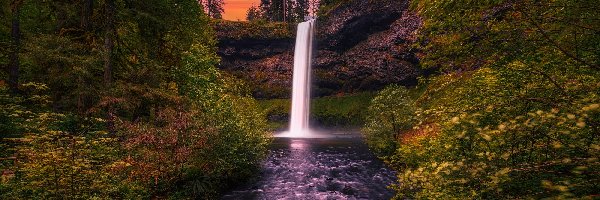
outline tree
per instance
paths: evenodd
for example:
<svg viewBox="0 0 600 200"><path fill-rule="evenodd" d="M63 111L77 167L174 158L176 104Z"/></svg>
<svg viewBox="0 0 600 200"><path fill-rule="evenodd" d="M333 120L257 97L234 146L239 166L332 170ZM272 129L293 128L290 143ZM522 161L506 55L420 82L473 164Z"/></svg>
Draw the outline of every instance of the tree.
<svg viewBox="0 0 600 200"><path fill-rule="evenodd" d="M271 0L268 5L268 10L265 10L265 12L267 16L270 21L284 21L284 15L285 17L284 8L284 1L286 0Z"/></svg>
<svg viewBox="0 0 600 200"><path fill-rule="evenodd" d="M201 4L195 0L148 0L144 1L116 0L56 0L52 1L1 1L0 20L0 65L9 67L11 56L26 64L18 65L19 95L11 95L6 81L10 78L8 69L0 71L0 138L17 138L14 145L0 142L0 171L16 172L14 177L2 176L0 183L0 199L43 199L60 198L83 199L149 199L153 196L190 199L205 196L215 196L223 187L222 183L249 176L265 154L269 138L265 131L264 117L248 94L240 92L243 87L240 82L226 75L221 75L216 67L219 61L216 51L216 42L209 17L203 13ZM175 155L179 157L156 158L151 155ZM169 143L170 149L161 149L163 141ZM142 136L150 136L162 140L147 140ZM211 16L216 18L218 13L212 7ZM130 174L145 171L158 174ZM187 155L188 147L195 148ZM13 45L16 37L19 45ZM13 46L23 49L15 51ZM136 140L144 141L135 145Z"/></svg>
<svg viewBox="0 0 600 200"><path fill-rule="evenodd" d="M310 12L311 15L316 16L320 5L320 0L309 0L309 4Z"/></svg>
<svg viewBox="0 0 600 200"><path fill-rule="evenodd" d="M457 3L450 3L442 7L441 2L429 1L413 3L416 10L421 14L426 16L423 31L423 46L426 53L430 53L428 58L423 64L428 67L441 66L441 63L446 62L445 68L451 70L460 68L468 70L467 66L482 66L488 63L495 62L502 63L532 55L544 48L551 48L561 53L566 58L593 68L600 69L598 53L600 51L599 34L600 26L596 22L599 17L598 5L593 1L572 1L566 0L554 1L534 1L529 0L520 2L503 1L483 2L467 1L463 4L470 6L461 6ZM457 12L449 12L452 8ZM462 13L468 13L464 17ZM439 12L448 13L443 15Z"/></svg>
<svg viewBox="0 0 600 200"><path fill-rule="evenodd" d="M310 7L309 0L296 0L295 3L294 14L296 17L296 21L303 21L305 17L309 15L309 11Z"/></svg>
<svg viewBox="0 0 600 200"><path fill-rule="evenodd" d="M113 76L114 60L113 56L114 44L114 38L116 37L115 18L116 13L115 0L106 0L105 5L106 14L105 16L106 20L104 38L104 82L106 91L110 91L112 88ZM113 116L114 112L112 103L108 102L106 106L107 108L107 123L109 131L112 135L115 132L114 127L114 118Z"/></svg>
<svg viewBox="0 0 600 200"><path fill-rule="evenodd" d="M298 22L303 21L305 16L308 16L310 7L308 0L262 0L259 7L262 14L264 18L270 21L285 22Z"/></svg>
<svg viewBox="0 0 600 200"><path fill-rule="evenodd" d="M255 6L254 5L250 7L247 12L247 17L245 18L249 21L256 21L262 19L262 15L260 9Z"/></svg>
<svg viewBox="0 0 600 200"><path fill-rule="evenodd" d="M223 8L224 4L224 0L199 0L198 2L202 5L206 14L210 17L216 19L220 19L222 18L222 14L224 10Z"/></svg>
<svg viewBox="0 0 600 200"><path fill-rule="evenodd" d="M19 64L20 66L19 57L19 53L21 45L21 36L20 19L20 15L21 7L23 4L23 0L14 0L11 2L12 20L11 30L12 44L12 50L10 54L10 63L8 69L9 78L8 83L10 88L13 93L18 93L19 89L18 90L19 80Z"/></svg>
<svg viewBox="0 0 600 200"><path fill-rule="evenodd" d="M113 60L114 38L116 34L115 23L115 19L116 9L114 0L106 0L105 5L106 14L105 15L106 20L104 38L104 80L106 88L109 88L112 83Z"/></svg>
<svg viewBox="0 0 600 200"><path fill-rule="evenodd" d="M296 14L297 1L293 0L283 0L284 6L283 12L284 16L283 22L292 22L301 21L297 19L298 17Z"/></svg>
<svg viewBox="0 0 600 200"><path fill-rule="evenodd" d="M91 27L91 19L93 15L93 5L94 0L83 0L82 2L81 21L81 28L85 31L90 31Z"/></svg>
<svg viewBox="0 0 600 200"><path fill-rule="evenodd" d="M262 14L263 19L268 20L266 21L271 21L269 10L270 10L271 2L270 0L261 0L260 5L258 7L259 12Z"/></svg>

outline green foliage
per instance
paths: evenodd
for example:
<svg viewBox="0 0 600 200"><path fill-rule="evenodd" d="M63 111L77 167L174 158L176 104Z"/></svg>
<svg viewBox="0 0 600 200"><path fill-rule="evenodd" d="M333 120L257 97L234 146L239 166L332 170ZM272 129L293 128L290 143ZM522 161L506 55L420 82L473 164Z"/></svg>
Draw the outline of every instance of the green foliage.
<svg viewBox="0 0 600 200"><path fill-rule="evenodd" d="M389 124L414 122L413 127L405 126L397 137L386 140L367 139L372 149L396 145L396 150L379 153L389 165L399 171L399 184L392 187L398 192L396 199L533 199L548 198L557 199L576 198L591 199L597 196L600 165L598 159L600 140L597 136L599 130L600 76L598 65L598 24L592 22L600 17L596 4L591 1L427 1L413 1L413 8L425 19L420 34L421 61L425 67L438 68L447 73L425 80L420 87L426 87L411 106L397 107L373 102L372 111L377 114L369 118L367 124ZM394 119L384 118L382 112L395 112L413 111ZM385 132L390 126L372 127L374 132ZM385 92L377 98L386 98Z"/></svg>
<svg viewBox="0 0 600 200"><path fill-rule="evenodd" d="M209 46L195 44L187 51L183 53L182 64L172 71L175 81L150 90L147 95L139 99L128 100L116 105L126 108L139 106L139 102L150 102L157 105L148 115L133 122L124 117L117 123L118 134L126 140L121 141L124 155L115 164L117 171L138 183L153 194L167 194L175 198L217 198L220 191L252 175L265 155L267 146L270 142L270 137L267 133L265 118L258 110L255 100L249 97L245 88L241 82L223 74L214 67L219 60ZM121 98L129 98L134 95L120 94ZM139 92L141 88L129 88L133 92Z"/></svg>
<svg viewBox="0 0 600 200"><path fill-rule="evenodd" d="M291 100L287 99L270 99L268 100L259 100L259 108L264 112L267 117L268 121L268 126L269 130L273 131L283 129L289 126L289 114L291 110Z"/></svg>
<svg viewBox="0 0 600 200"><path fill-rule="evenodd" d="M2 174L0 177L0 192L4 193L3 190L8 190L6 184L14 175L13 168L16 162L16 147L22 134L31 127L31 123L27 119L32 117L36 114L31 111L31 107L38 105L43 108L47 106L43 102L47 101L47 97L35 94L28 98L28 96L20 97L15 97L11 96L8 88L6 85L0 84L0 159L0 171ZM31 84L25 84L37 90L48 89L42 85L29 83ZM42 103L41 105L37 103Z"/></svg>
<svg viewBox="0 0 600 200"><path fill-rule="evenodd" d="M107 132L96 132L88 133L84 136L74 135L76 134L44 127L40 127L41 132L28 134L23 138L26 145L19 147L19 155L27 155L18 166L17 175L18 183L15 183L14 190L15 197L39 199L54 198L71 198L75 199L108 198L115 184L112 175L104 163L109 163L114 150L109 144L115 139L104 137ZM39 119L33 119L45 123L59 122L65 116L49 113L43 113Z"/></svg>
<svg viewBox="0 0 600 200"><path fill-rule="evenodd" d="M68 37L59 36L47 34L40 34L25 41L24 49L27 49L27 53L23 55L22 76L22 80L29 80L44 83L50 91L49 94L55 105L59 105L65 110L72 111L76 111L88 108L98 103L99 90L101 86L97 84L102 82L100 74L101 63L100 58L101 52L96 49L90 50L85 44L75 43Z"/></svg>
<svg viewBox="0 0 600 200"><path fill-rule="evenodd" d="M271 142L270 135L267 135L266 128L266 123L264 115L258 111L256 101L248 97L230 96L224 94L223 98L216 102L211 109L214 113L205 120L215 128L216 133L207 142L212 145L210 151L204 152L201 161L206 162L213 166L213 178L216 178L215 183L227 185L233 185L244 179L249 177L256 173L261 160L266 156L267 145Z"/></svg>
<svg viewBox="0 0 600 200"><path fill-rule="evenodd" d="M271 139L266 130L266 122L264 114L258 110L257 102L249 96L248 91L242 83L222 74L212 64L207 68L198 67L198 63L202 64L206 56L198 53L195 48L186 55L184 68L189 70L182 70L187 77L188 83L181 83L190 87L182 87L190 97L194 104L199 106L199 110L207 114L201 119L210 127L207 131L212 132L206 143L210 144L210 151L202 152L199 161L213 167L211 176L219 182L233 185L238 180L249 177L258 169L259 163L266 155L266 148Z"/></svg>
<svg viewBox="0 0 600 200"><path fill-rule="evenodd" d="M467 78L456 76L439 77L429 85L428 89L422 96L417 118L420 123L414 128L426 133L423 136L395 141L401 145L392 156L388 158L388 163L402 172L398 180L404 184L395 186L399 193L397 197L422 198L464 198L475 199L532 197L537 198L554 196L575 197L584 197L597 190L596 186L589 184L588 180L598 180L596 173L600 163L595 158L598 152L595 148L600 142L595 136L598 118L596 108L598 104L597 88L581 95L577 99L561 101L560 95L552 99L543 99L533 95L545 95L532 92L537 88L544 88L545 94L552 93L552 88L547 87L550 83L535 78L537 74L527 74L509 68L500 70L484 69L478 70ZM555 191L543 185L561 183L569 190ZM425 94L441 98L424 104ZM438 129L428 129L426 125L433 123ZM588 170L580 174L575 168ZM514 79L518 75L526 75L521 79ZM558 105L548 105L548 101ZM519 95L530 96L525 98Z"/></svg>
<svg viewBox="0 0 600 200"><path fill-rule="evenodd" d="M504 0L487 1L465 0L426 0L412 2L413 9L423 17L424 25L421 31L421 41L420 46L427 58L422 61L423 67L440 67L447 70L460 69L472 69L488 65L502 66L516 59L523 60L530 60L535 59L534 55L542 52L555 51L551 55L559 54L557 56L545 56L557 58L567 58L574 62L598 69L598 52L600 48L600 37L598 33L600 26L597 22L599 14L597 2L592 0L574 1L569 0L549 1L538 1L530 0L517 2Z"/></svg>
<svg viewBox="0 0 600 200"><path fill-rule="evenodd" d="M368 103L372 99L374 94L365 91L364 93L352 94L345 96L338 97L334 96L328 97L317 98L312 101L310 114L312 115L314 120L319 124L325 126L342 127L346 126L357 127L363 124L367 114L366 112Z"/></svg>
<svg viewBox="0 0 600 200"><path fill-rule="evenodd" d="M373 93L359 93L340 97L334 96L315 98L311 99L310 119L317 123L318 126L345 128L352 128L360 126L363 124L367 114L366 112L368 103L370 102L373 97ZM288 124L289 113L291 110L291 101L288 99L273 99L269 100L260 100L259 105L271 123L271 129L280 129L285 128Z"/></svg>
<svg viewBox="0 0 600 200"><path fill-rule="evenodd" d="M20 83L35 82L19 85L24 94L9 94L5 84L7 74L0 72L0 170L1 174L0 199L51 199L55 198L86 199L208 198L213 200L224 189L253 174L259 162L265 155L270 136L266 131L265 117L258 111L256 101L249 97L247 87L240 81L215 69L220 59L216 56L215 37L208 18L195 0L115 1L115 25L116 30L114 52L106 57L105 41L107 15L105 1L92 1L91 14L88 18L89 28L83 25L85 12L81 9L86 1L26 1L21 10L22 44L20 74ZM3 6L0 12L3 16L0 25L0 45L10 43L11 11ZM106 58L113 59L110 85L104 79ZM0 65L8 64L7 52L4 47L0 52Z"/></svg>
<svg viewBox="0 0 600 200"><path fill-rule="evenodd" d="M377 94L377 96L372 100L368 110L367 122L362 132L363 132L367 143L373 152L379 155L390 155L397 148L396 141L401 131L405 131L411 129L415 122L414 115L414 100L411 99L408 90L402 86L390 85Z"/></svg>
<svg viewBox="0 0 600 200"><path fill-rule="evenodd" d="M47 104L51 103L48 96L44 94L49 88L42 84L27 83L22 86L27 93L23 97L11 98L13 103L1 108L2 113L10 116L11 123L3 121L2 125L10 124L17 129L13 135L12 144L11 148L1 151L9 155L2 155L2 159L13 155L15 159L10 162L3 162L0 168L3 172L1 186L3 192L0 197L4 199L37 199L60 198L85 199L102 198L118 198L143 195L143 191L135 190L133 185L128 185L120 181L119 177L114 175L109 164L113 162L116 153L115 139L109 136L106 131L102 131L102 120L95 118L81 119L75 116L51 112ZM131 192L119 192L118 189L127 189ZM7 93L7 89L3 86L2 91L3 95Z"/></svg>

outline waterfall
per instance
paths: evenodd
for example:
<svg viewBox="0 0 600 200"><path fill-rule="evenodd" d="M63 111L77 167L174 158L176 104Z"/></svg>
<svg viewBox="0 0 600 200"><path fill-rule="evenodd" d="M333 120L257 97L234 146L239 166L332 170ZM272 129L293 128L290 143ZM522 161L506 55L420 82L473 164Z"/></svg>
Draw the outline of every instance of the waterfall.
<svg viewBox="0 0 600 200"><path fill-rule="evenodd" d="M292 102L289 135L291 137L308 137L309 133L309 119L310 97L310 83L313 43L315 24L315 19L311 19L307 21L300 23L297 30L296 41L294 56L293 82L292 95Z"/></svg>

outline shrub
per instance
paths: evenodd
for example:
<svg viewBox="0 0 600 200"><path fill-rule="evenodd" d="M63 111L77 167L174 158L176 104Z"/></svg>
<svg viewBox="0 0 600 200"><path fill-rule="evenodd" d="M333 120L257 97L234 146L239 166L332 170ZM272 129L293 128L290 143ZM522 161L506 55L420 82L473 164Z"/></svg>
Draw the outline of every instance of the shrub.
<svg viewBox="0 0 600 200"><path fill-rule="evenodd" d="M402 145L396 153L395 162L404 162L405 166L394 166L401 171L399 178L400 184L393 187L399 192L397 197L406 198L431 198L435 199L456 198L481 199L534 198L552 197L559 198L591 198L599 188L591 182L599 180L600 163L597 158L600 153L599 142L595 136L597 128L592 124L597 124L600 118L597 100L586 99L578 102L569 108L563 109L540 110L502 121L496 126L481 126L485 117L485 113L477 113L456 117L447 123L439 135L432 138L425 138L417 143Z"/></svg>
<svg viewBox="0 0 600 200"><path fill-rule="evenodd" d="M543 69L552 76L566 83L564 90L553 85L547 76L529 72L537 67L516 62L499 69L483 68L468 73L443 75L432 79L415 104L398 104L406 96L405 92L394 93L384 90L373 100L370 117L365 132L368 142L372 148L387 148L387 151L378 150L374 151L383 155L386 162L393 168L399 171L399 184L392 187L398 191L396 198L434 199L490 199L523 198L591 198L599 188L593 182L599 180L600 163L598 159L600 140L597 136L600 114L598 90L600 86L595 81L597 72L581 70L555 76L563 70L555 68ZM413 128L400 129L401 134L408 134L415 131L423 132L420 137L410 139L394 137L393 123L406 124L412 119ZM388 114L416 110L412 118L408 114L392 115ZM381 133L378 141L368 134Z"/></svg>
<svg viewBox="0 0 600 200"><path fill-rule="evenodd" d="M598 59L600 36L594 29L599 29L596 1L508 1L504 0L492 1L463 0L458 1L421 0L412 2L412 8L424 20L419 32L420 41L415 45L422 51L418 54L423 68L440 69L443 74L430 79L426 89L415 103L415 125L412 131L420 132L420 137L395 139L397 147L392 156L384 157L391 167L399 171L399 184L392 186L398 192L395 199L580 199L592 199L598 197L600 174L600 163L598 159L600 140L597 136L599 132L600 70ZM392 105L379 110L400 111ZM390 127L380 126L375 131L387 131ZM379 122L376 115L368 121ZM392 119L389 123L405 119Z"/></svg>
<svg viewBox="0 0 600 200"><path fill-rule="evenodd" d="M397 142L400 132L412 129L415 122L415 110L414 101L410 98L408 90L402 86L390 85L381 91L372 101L368 109L368 120L362 132L365 136L366 141L369 146L377 155L382 156L391 155L397 147Z"/></svg>
<svg viewBox="0 0 600 200"><path fill-rule="evenodd" d="M176 70L177 82L155 92L154 101L161 102L150 116L133 122L125 120L118 122L118 133L125 139L122 143L125 156L115 164L117 169L131 180L140 184L154 195L166 195L175 198L195 198L212 199L217 198L221 191L251 176L258 168L260 162L266 155L267 147L271 139L266 130L265 116L258 110L256 101L248 96L242 83L224 75L213 66L218 59L210 59L211 50L204 46L193 46L191 50L184 54L183 65Z"/></svg>
<svg viewBox="0 0 600 200"><path fill-rule="evenodd" d="M17 130L11 135L13 144L7 149L0 149L1 158L14 157L13 162L3 162L0 168L3 174L0 184L0 199L42 199L61 198L84 199L129 198L141 198L147 195L144 190L138 187L133 183L122 182L120 176L114 174L110 164L116 160L117 152L116 139L103 130L103 123L101 119L93 118L83 118L72 115L53 112L49 109L49 98L45 93L48 88L44 84L29 83L21 85L25 94L4 99L7 103L0 107L0 113L11 117L9 122L2 121L2 125L11 124ZM0 87L0 96L7 97L7 88ZM14 175L8 177L5 173Z"/></svg>

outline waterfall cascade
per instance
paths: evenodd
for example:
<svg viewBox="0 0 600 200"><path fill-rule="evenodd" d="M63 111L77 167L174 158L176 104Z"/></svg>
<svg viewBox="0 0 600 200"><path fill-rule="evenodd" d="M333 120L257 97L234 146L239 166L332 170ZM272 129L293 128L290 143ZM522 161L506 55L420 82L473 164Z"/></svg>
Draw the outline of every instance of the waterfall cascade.
<svg viewBox="0 0 600 200"><path fill-rule="evenodd" d="M307 21L303 22L298 25L295 48L294 57L293 82L292 95L292 100L290 126L289 132L285 135L289 137L310 137L309 124L310 92L310 82L312 58L314 32L315 26L315 19L310 19Z"/></svg>

